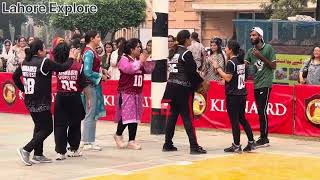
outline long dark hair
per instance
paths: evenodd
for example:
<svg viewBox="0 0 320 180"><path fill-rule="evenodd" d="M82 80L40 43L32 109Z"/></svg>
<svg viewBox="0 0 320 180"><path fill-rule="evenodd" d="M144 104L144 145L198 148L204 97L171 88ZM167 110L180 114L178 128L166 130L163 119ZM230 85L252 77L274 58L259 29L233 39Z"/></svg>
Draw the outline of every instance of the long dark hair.
<svg viewBox="0 0 320 180"><path fill-rule="evenodd" d="M188 40L190 37L190 32L187 30L181 30L177 35L176 39L178 43L177 45L176 43L172 49L170 49L169 54L169 59L171 59L174 55L176 52L178 48L178 45L184 45L187 39Z"/></svg>
<svg viewBox="0 0 320 180"><path fill-rule="evenodd" d="M120 60L122 55L123 55L124 51L124 45L126 41L126 39L122 37L121 37L116 40L116 41L118 49L118 55L117 64Z"/></svg>
<svg viewBox="0 0 320 180"><path fill-rule="evenodd" d="M243 64L244 62L245 51L244 50L240 48L240 46L238 42L234 40L230 40L229 42L228 40L227 47L232 50L233 54L236 55L238 60L240 64Z"/></svg>
<svg viewBox="0 0 320 180"><path fill-rule="evenodd" d="M60 43L54 48L53 52L54 60L59 63L63 63L67 61L69 56L70 48L66 42L62 42L64 43Z"/></svg>
<svg viewBox="0 0 320 180"><path fill-rule="evenodd" d="M41 39L35 38L33 42L30 45L30 47L25 49L26 57L25 56L25 61L29 62L30 60L31 62L32 57L36 55L37 55L39 50L43 51L44 49L44 45L43 41L39 40Z"/></svg>
<svg viewBox="0 0 320 180"><path fill-rule="evenodd" d="M106 53L106 47L107 45L111 46L112 50L113 53L114 50L112 42L107 42L103 45L105 46L103 47Z"/></svg>
<svg viewBox="0 0 320 180"><path fill-rule="evenodd" d="M223 60L225 61L225 57L222 50L222 39L220 38L215 38L211 40L210 43L213 43L217 45L218 47L217 53L222 55ZM210 52L210 56L211 55L213 54L213 50L212 52L211 47L208 51Z"/></svg>
<svg viewBox="0 0 320 180"><path fill-rule="evenodd" d="M85 33L85 43L88 44L91 42L91 38L95 38L97 36L98 32L93 30L91 31L87 31L89 32Z"/></svg>
<svg viewBox="0 0 320 180"><path fill-rule="evenodd" d="M131 38L130 40L124 42L123 45L123 49L121 50L124 54L129 55L133 52L131 50L135 48L140 44L141 44L141 41L139 39L135 38Z"/></svg>
<svg viewBox="0 0 320 180"><path fill-rule="evenodd" d="M320 48L320 46L314 46L312 50L311 55L310 61L313 61L315 59L314 52L315 48L318 48L316 47Z"/></svg>

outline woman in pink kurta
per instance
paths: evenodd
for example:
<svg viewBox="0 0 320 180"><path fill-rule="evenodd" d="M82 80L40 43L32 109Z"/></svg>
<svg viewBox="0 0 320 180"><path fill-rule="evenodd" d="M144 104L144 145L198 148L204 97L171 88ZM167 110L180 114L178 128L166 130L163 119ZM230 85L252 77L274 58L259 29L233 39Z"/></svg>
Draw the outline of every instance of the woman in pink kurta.
<svg viewBox="0 0 320 180"><path fill-rule="evenodd" d="M118 124L116 133L114 136L118 148L122 148L126 147L126 146L123 140L122 133L128 125L129 133L129 142L127 146L130 149L134 149L138 150L141 149L141 145L135 142L136 133L138 124L140 121L143 110L143 97L142 93L144 78L144 74L150 74L153 70L156 64L148 58L148 54L141 53L141 43L139 39L133 38L125 42L124 49L124 54L121 58L119 62L120 78L118 86L118 94L116 100L116 115L115 120Z"/></svg>

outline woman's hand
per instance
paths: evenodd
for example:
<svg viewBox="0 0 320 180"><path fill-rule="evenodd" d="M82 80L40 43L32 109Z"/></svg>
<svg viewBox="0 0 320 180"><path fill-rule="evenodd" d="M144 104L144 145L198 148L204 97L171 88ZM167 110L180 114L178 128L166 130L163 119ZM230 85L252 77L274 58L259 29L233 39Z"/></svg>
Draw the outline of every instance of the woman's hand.
<svg viewBox="0 0 320 180"><path fill-rule="evenodd" d="M76 60L76 59L78 56L80 52L80 50L75 48L72 48L69 53L69 58L72 58Z"/></svg>
<svg viewBox="0 0 320 180"><path fill-rule="evenodd" d="M144 50L140 55L139 59L142 64L146 61L147 61L148 57L149 59L149 54L147 54Z"/></svg>
<svg viewBox="0 0 320 180"><path fill-rule="evenodd" d="M212 59L211 62L213 67L216 69L220 67L216 59Z"/></svg>

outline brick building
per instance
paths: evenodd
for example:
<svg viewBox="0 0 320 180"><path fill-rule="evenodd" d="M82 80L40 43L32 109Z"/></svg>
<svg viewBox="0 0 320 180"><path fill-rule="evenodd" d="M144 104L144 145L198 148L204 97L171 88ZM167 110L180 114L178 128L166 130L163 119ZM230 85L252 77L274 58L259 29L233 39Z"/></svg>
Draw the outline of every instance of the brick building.
<svg viewBox="0 0 320 180"><path fill-rule="evenodd" d="M260 4L269 2L269 0L169 0L169 34L176 35L177 32L182 29L186 29L198 32L203 45L208 46L211 38L217 36L225 40L230 39L233 35L234 30L233 19L266 19ZM116 33L116 37L124 36L128 38L133 37L139 37L144 44L151 38L152 18L150 11L148 9L146 21L137 29L124 29ZM315 4L309 3L303 14L315 17Z"/></svg>

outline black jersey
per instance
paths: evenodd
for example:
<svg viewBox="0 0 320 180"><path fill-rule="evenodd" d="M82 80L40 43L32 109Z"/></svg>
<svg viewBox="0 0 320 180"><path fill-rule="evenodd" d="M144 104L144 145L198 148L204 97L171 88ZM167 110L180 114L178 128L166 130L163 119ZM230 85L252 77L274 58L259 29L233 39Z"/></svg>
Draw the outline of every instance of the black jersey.
<svg viewBox="0 0 320 180"><path fill-rule="evenodd" d="M168 60L170 74L169 75L168 83L173 83L181 85L189 88L196 89L200 84L203 80L196 70L197 66L192 55L192 52L185 47L179 45L177 50L173 57L172 58Z"/></svg>
<svg viewBox="0 0 320 180"><path fill-rule="evenodd" d="M25 93L24 101L27 108L30 112L41 112L50 110L51 108L52 95L51 86L52 71L64 71L68 69L71 65L73 61L70 59L63 64L59 64L55 62L48 59L45 59L35 56L29 61L23 61L21 66L19 66L13 75L13 79L17 87ZM22 84L20 77L23 76L23 82Z"/></svg>
<svg viewBox="0 0 320 180"><path fill-rule="evenodd" d="M225 89L226 95L247 95L247 91L245 87L245 75L246 71L245 64L240 64L236 56L230 59L228 62L226 68L226 73L232 75L232 79L228 82L225 83Z"/></svg>

